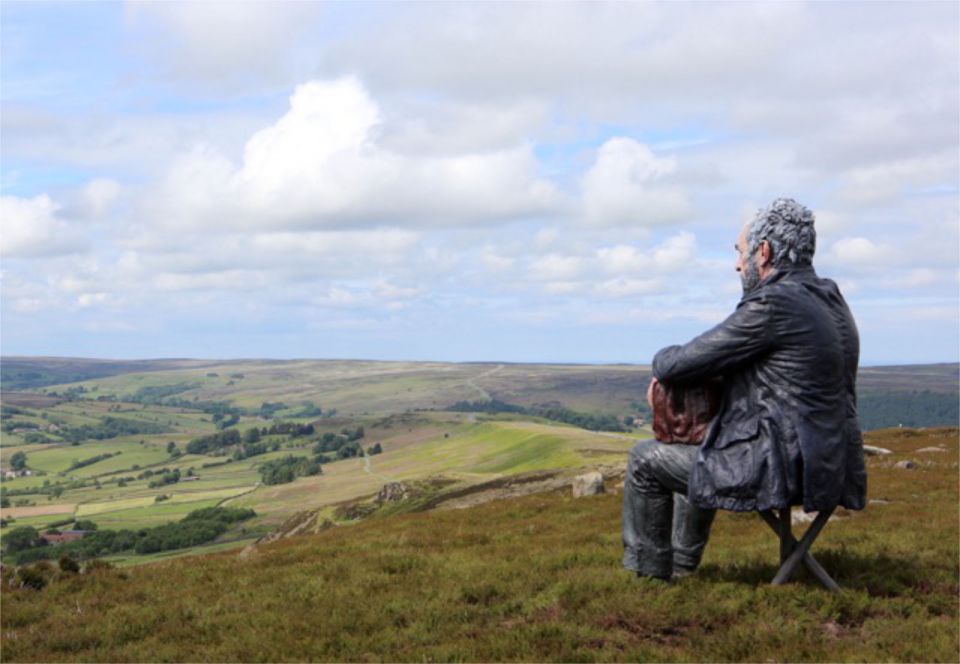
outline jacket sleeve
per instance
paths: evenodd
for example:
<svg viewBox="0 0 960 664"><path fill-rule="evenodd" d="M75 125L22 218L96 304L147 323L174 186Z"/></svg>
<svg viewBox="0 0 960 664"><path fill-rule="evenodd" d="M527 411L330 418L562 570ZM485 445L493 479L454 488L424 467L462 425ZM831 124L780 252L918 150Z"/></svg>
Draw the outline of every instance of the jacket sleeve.
<svg viewBox="0 0 960 664"><path fill-rule="evenodd" d="M658 351L653 362L653 374L658 380L668 383L683 383L701 381L708 378L724 374L766 353L773 345L772 321L769 300L760 295L742 300L736 310L724 321L682 346L670 346Z"/></svg>

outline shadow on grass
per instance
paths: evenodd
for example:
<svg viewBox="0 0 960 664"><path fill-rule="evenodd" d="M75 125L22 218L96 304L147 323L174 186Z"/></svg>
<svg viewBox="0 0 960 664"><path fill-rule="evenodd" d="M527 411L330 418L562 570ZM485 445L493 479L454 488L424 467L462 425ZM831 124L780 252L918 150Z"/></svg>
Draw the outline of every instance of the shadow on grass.
<svg viewBox="0 0 960 664"><path fill-rule="evenodd" d="M893 556L883 553L865 555L845 550L825 549L812 552L816 559L842 588L866 591L870 596L891 597L903 595L914 589L922 589L930 585L931 570L921 566L914 556ZM697 571L697 576L707 580L759 585L769 584L779 569L779 562L775 558L768 562L753 560L739 564L705 564ZM801 565L789 583L800 583L821 587L819 582Z"/></svg>

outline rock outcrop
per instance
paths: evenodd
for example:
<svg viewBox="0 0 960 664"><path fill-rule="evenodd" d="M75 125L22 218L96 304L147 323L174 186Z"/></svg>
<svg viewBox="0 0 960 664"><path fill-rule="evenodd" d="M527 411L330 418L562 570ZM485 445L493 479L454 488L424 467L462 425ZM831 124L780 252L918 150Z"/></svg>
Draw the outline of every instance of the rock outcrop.
<svg viewBox="0 0 960 664"><path fill-rule="evenodd" d="M576 498L593 495L601 494L605 492L603 475L599 472L592 472L577 476L573 480L573 496Z"/></svg>
<svg viewBox="0 0 960 664"><path fill-rule="evenodd" d="M378 493L377 498L377 502L381 504L401 501L407 498L409 493L408 487L402 482L390 482L383 486Z"/></svg>

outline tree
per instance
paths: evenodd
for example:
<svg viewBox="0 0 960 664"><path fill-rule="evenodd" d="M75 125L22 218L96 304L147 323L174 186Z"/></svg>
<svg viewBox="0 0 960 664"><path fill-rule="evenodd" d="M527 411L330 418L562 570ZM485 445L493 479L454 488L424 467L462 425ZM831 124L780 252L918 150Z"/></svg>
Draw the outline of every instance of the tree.
<svg viewBox="0 0 960 664"><path fill-rule="evenodd" d="M15 470L21 470L25 468L27 459L26 453L22 451L18 451L13 454L10 459L11 468Z"/></svg>
<svg viewBox="0 0 960 664"><path fill-rule="evenodd" d="M80 573L80 566L76 561L67 554L64 554L60 556L58 563L61 571L69 573Z"/></svg>
<svg viewBox="0 0 960 664"><path fill-rule="evenodd" d="M37 530L33 527L29 526L22 526L14 529L4 537L5 549L7 553L14 553L28 549L38 545L40 540Z"/></svg>
<svg viewBox="0 0 960 664"><path fill-rule="evenodd" d="M243 439L244 443L251 444L255 444L261 440L261 434L258 428L254 427L246 430L244 434Z"/></svg>

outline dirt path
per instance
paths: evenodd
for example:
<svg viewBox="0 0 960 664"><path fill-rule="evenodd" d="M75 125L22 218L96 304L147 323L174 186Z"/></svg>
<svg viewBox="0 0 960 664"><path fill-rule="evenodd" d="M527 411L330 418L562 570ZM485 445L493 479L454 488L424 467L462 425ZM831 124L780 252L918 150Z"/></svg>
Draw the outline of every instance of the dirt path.
<svg viewBox="0 0 960 664"><path fill-rule="evenodd" d="M371 460L369 455L365 454L363 456L364 465L364 469L366 473L378 478L386 482L392 482L396 480L381 474L374 472L371 467Z"/></svg>
<svg viewBox="0 0 960 664"><path fill-rule="evenodd" d="M496 373L503 369L505 365L497 365L496 367L467 380L466 384L479 393L482 401L491 401L492 398L489 392L475 382L476 380L487 377Z"/></svg>

